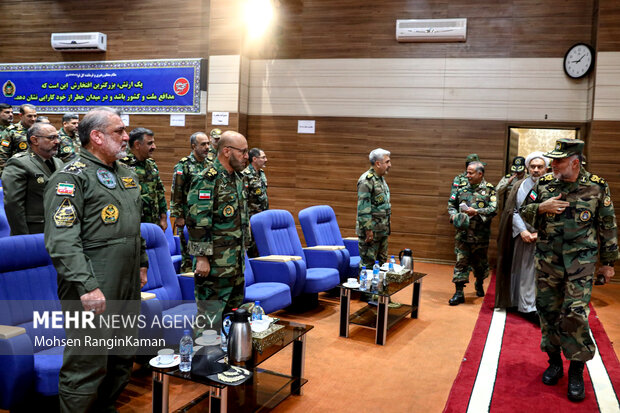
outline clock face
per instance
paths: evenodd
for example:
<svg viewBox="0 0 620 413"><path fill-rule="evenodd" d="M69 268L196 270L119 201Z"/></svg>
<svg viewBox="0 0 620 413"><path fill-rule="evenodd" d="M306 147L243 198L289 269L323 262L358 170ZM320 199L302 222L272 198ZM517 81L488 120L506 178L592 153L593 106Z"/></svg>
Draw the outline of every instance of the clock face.
<svg viewBox="0 0 620 413"><path fill-rule="evenodd" d="M571 47L566 54L564 58L564 72L570 77L575 79L584 77L590 72L593 67L593 61L594 61L592 48L586 44L580 43Z"/></svg>

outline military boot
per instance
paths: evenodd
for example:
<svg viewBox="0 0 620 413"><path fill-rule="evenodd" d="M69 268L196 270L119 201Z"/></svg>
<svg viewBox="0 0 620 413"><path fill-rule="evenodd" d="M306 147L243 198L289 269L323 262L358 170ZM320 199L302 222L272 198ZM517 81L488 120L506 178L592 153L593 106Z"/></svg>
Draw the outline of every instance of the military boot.
<svg viewBox="0 0 620 413"><path fill-rule="evenodd" d="M485 295L484 289L483 286L484 279L482 278L477 278L475 282L475 287L476 295L479 297L484 297Z"/></svg>
<svg viewBox="0 0 620 413"><path fill-rule="evenodd" d="M567 395L569 400L574 401L582 401L585 397L585 392L583 376L583 371L585 362L581 361L570 361L570 365L568 375L568 388Z"/></svg>
<svg viewBox="0 0 620 413"><path fill-rule="evenodd" d="M457 305L465 302L464 294L463 290L464 286L464 283L460 282L456 284L456 291L452 298L448 301L450 306L455 306Z"/></svg>
<svg viewBox="0 0 620 413"><path fill-rule="evenodd" d="M555 385L562 376L563 378L563 367L562 360L560 352L548 352L549 358L549 366L544 372L542 376L542 382L547 385Z"/></svg>

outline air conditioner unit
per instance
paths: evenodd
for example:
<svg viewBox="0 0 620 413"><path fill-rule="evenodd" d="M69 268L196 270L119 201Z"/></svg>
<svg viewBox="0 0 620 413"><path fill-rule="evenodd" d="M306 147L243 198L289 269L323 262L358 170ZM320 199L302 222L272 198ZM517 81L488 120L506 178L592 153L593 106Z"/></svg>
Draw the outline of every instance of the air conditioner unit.
<svg viewBox="0 0 620 413"><path fill-rule="evenodd" d="M81 52L102 52L107 50L107 38L106 34L95 32L83 32L81 33L51 33L51 44L54 50L62 51Z"/></svg>
<svg viewBox="0 0 620 413"><path fill-rule="evenodd" d="M466 40L467 18L458 18L456 19L419 19L397 20L396 27L396 40L399 42L463 42Z"/></svg>

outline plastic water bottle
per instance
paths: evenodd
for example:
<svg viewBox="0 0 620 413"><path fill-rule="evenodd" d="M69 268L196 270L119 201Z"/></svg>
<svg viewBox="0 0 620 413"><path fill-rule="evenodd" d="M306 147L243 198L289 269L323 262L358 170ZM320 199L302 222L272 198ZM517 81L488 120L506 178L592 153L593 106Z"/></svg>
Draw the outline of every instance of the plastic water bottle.
<svg viewBox="0 0 620 413"><path fill-rule="evenodd" d="M392 272L394 271L394 267L395 261L394 255L393 254L389 260L388 269L388 271Z"/></svg>
<svg viewBox="0 0 620 413"><path fill-rule="evenodd" d="M252 321L257 320L262 320L265 313L264 309L260 306L260 301L255 301L255 304L253 310L252 308L251 319Z"/></svg>
<svg viewBox="0 0 620 413"><path fill-rule="evenodd" d="M227 353L227 338L225 334L224 333L228 334L230 330L231 323L230 316L227 316L224 320L222 324L221 338L221 342L220 346L222 350L226 353Z"/></svg>
<svg viewBox="0 0 620 413"><path fill-rule="evenodd" d="M191 370L191 359L193 351L193 340L188 329L186 329L183 336L180 341L180 362L179 369L183 372L187 372Z"/></svg>
<svg viewBox="0 0 620 413"><path fill-rule="evenodd" d="M371 284L371 291L377 291L379 282L379 279L380 267L378 259L373 266L373 274Z"/></svg>
<svg viewBox="0 0 620 413"><path fill-rule="evenodd" d="M359 289L363 291L365 291L367 288L367 274L366 267L364 266L362 266L362 268L360 272L360 282L359 280L360 285Z"/></svg>

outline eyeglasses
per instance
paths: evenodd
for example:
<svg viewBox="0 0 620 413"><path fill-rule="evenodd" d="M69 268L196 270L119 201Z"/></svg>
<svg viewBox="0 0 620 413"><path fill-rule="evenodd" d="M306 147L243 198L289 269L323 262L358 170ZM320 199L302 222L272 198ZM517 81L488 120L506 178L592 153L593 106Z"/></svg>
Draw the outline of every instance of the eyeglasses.
<svg viewBox="0 0 620 413"><path fill-rule="evenodd" d="M44 136L40 135L34 135L40 138L44 138L50 140L50 141L59 140L60 138L61 137L57 134L53 135Z"/></svg>
<svg viewBox="0 0 620 413"><path fill-rule="evenodd" d="M231 148L241 152L244 155L248 154L249 150L246 148L247 149L242 149L232 146L226 146L226 148Z"/></svg>

